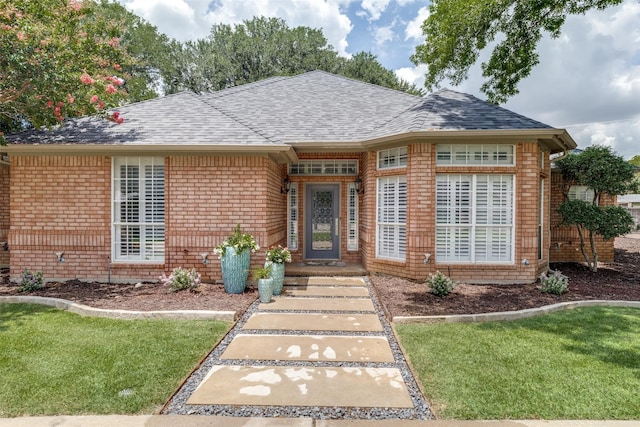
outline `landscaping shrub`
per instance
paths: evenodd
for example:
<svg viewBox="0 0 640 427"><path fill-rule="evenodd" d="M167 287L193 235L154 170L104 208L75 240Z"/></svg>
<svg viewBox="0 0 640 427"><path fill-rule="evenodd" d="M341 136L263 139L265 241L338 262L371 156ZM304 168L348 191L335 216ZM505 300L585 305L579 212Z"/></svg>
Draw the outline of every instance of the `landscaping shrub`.
<svg viewBox="0 0 640 427"><path fill-rule="evenodd" d="M19 292L29 292L41 289L44 287L44 281L42 272L33 272L27 269L22 270Z"/></svg>
<svg viewBox="0 0 640 427"><path fill-rule="evenodd" d="M201 275L197 273L195 268L187 269L180 267L176 267L168 277L163 274L160 278L163 284L169 287L170 291L175 292L186 289L195 290L201 282Z"/></svg>
<svg viewBox="0 0 640 427"><path fill-rule="evenodd" d="M447 295L454 289L455 285L451 278L443 274L439 271L437 271L436 274L431 274L427 282L430 289L430 293L440 297L443 297Z"/></svg>
<svg viewBox="0 0 640 427"><path fill-rule="evenodd" d="M560 295L563 293L568 291L568 277L563 275L558 269L548 272L552 274L543 273L540 278L541 283L540 288L542 292Z"/></svg>

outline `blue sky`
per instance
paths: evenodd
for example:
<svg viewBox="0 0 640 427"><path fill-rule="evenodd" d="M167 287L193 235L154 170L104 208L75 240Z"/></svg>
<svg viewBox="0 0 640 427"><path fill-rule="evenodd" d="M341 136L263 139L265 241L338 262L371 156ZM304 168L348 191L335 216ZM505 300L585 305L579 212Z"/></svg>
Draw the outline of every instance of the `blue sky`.
<svg viewBox="0 0 640 427"><path fill-rule="evenodd" d="M567 129L582 148L595 143L609 145L626 158L640 153L640 1L624 0L621 5L601 11L592 11L583 16L569 17L558 40L544 38L539 46L540 63L520 86L520 94L508 101L504 107L556 127ZM196 39L207 36L211 25L218 23L234 24L259 15L284 18L290 27L302 25L321 29L331 45L344 57L363 51L371 51L383 65L395 71L398 76L419 86L423 84L426 65L415 66L409 59L416 45L421 42L420 23L427 17L429 1L415 0L118 0L128 8L158 27L161 32L180 40ZM466 82L456 87L445 81L442 86L484 98L479 89L482 84L481 67L477 63ZM486 51L481 57L487 58Z"/></svg>

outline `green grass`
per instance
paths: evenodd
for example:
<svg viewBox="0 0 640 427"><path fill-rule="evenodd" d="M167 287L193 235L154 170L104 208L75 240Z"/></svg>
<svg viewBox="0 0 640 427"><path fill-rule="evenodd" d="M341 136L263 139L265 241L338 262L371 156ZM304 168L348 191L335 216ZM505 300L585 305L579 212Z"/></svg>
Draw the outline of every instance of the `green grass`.
<svg viewBox="0 0 640 427"><path fill-rule="evenodd" d="M229 323L210 321L135 320L119 320L85 317L43 306L26 304L0 304L0 418L25 415L153 413L164 403L196 365L229 329ZM134 394L121 396L121 390L131 390Z"/></svg>
<svg viewBox="0 0 640 427"><path fill-rule="evenodd" d="M520 321L473 324L396 325L400 340L438 417L463 419L640 419L640 310L615 308L586 308L567 311Z"/></svg>

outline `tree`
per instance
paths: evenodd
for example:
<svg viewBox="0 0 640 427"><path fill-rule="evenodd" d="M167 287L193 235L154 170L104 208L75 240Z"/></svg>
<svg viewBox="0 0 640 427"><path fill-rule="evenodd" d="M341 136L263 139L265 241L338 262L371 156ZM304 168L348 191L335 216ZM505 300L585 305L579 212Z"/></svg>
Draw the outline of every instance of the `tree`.
<svg viewBox="0 0 640 427"><path fill-rule="evenodd" d="M629 162L630 163L635 166L640 167L640 155L636 155L630 159Z"/></svg>
<svg viewBox="0 0 640 427"><path fill-rule="evenodd" d="M102 0L96 6L96 14L102 19L120 24L120 46L136 60L122 65L121 72L128 75L124 86L128 94L127 101L135 102L157 97L161 88L161 70L169 66L170 40L165 34L159 33L156 27L127 9L119 3L108 0Z"/></svg>
<svg viewBox="0 0 640 427"><path fill-rule="evenodd" d="M0 0L0 50L4 58L0 62L0 125L4 126L0 131L14 129L27 123L36 127L55 125L67 117L91 114L101 114L117 123L123 120L117 113L107 114L106 109L119 105L128 95L123 86L128 76L121 71L134 65L135 61L120 44L121 23L108 19L104 19L96 13L97 4L90 0L79 1L75 0Z"/></svg>
<svg viewBox="0 0 640 427"><path fill-rule="evenodd" d="M580 250L590 270L596 273L598 261L598 255L594 237L599 234L605 241L630 232L635 222L627 210L618 206L601 206L601 195L608 194L614 196L638 191L638 185L634 178L634 167L612 151L610 147L598 146L592 146L577 154L571 154L555 163L559 168L563 178L563 192L566 200L557 208L562 218L562 224L576 227L580 238ZM574 200L569 200L568 196L569 188L574 185L584 185L593 191L592 201ZM590 242L587 249L586 236Z"/></svg>
<svg viewBox="0 0 640 427"><path fill-rule="evenodd" d="M199 92L223 89L275 76L289 76L313 70L320 70L343 75L420 95L422 91L397 78L393 72L383 67L371 53L359 53L351 59L341 58L328 43L321 30L302 26L293 28L288 27L284 19L257 17L234 26L223 24L213 26L208 38L182 43L172 41L169 64L161 73L169 93L189 89Z"/></svg>
<svg viewBox="0 0 640 427"><path fill-rule="evenodd" d="M411 59L417 65L421 63L428 65L425 85L429 90L447 78L456 85L467 79L469 69L477 60L480 52L494 41L499 40L493 49L489 61L482 64L483 77L487 78L481 89L491 102L501 103L518 93L517 84L531 73L532 68L540 62L536 49L544 31L554 38L559 37L563 24L569 15L583 14L592 9L601 9L620 4L623 0L562 0L554 1L530 0L433 0L430 6L430 14L421 27L426 41L417 47Z"/></svg>

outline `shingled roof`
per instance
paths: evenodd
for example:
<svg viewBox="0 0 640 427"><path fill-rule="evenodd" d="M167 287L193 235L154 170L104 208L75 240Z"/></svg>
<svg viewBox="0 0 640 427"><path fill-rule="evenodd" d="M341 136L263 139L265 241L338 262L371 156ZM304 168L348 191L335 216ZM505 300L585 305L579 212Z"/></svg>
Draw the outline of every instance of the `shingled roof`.
<svg viewBox="0 0 640 427"><path fill-rule="evenodd" d="M126 121L119 125L97 118L82 118L69 120L51 131L31 130L12 135L7 139L13 144L87 144L114 145L257 146L308 143L347 143L368 141L413 132L489 130L551 130L550 126L528 118L469 95L449 90L442 90L422 98L401 92L320 71L315 71L291 77L276 77L216 92L199 94L186 92L128 105L118 109Z"/></svg>

